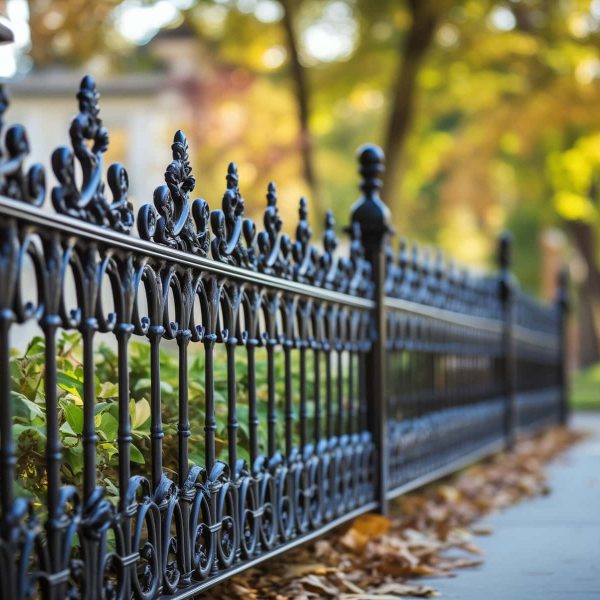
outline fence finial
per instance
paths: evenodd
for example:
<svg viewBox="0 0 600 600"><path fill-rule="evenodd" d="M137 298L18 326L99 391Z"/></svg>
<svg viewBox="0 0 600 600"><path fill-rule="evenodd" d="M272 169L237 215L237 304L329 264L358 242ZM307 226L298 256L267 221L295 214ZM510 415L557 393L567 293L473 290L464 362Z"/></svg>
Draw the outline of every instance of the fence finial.
<svg viewBox="0 0 600 600"><path fill-rule="evenodd" d="M557 278L557 282L556 303L563 312L568 312L569 306L569 271L567 266L563 266L558 273Z"/></svg>
<svg viewBox="0 0 600 600"><path fill-rule="evenodd" d="M501 234L499 238L498 253L498 265L501 270L505 271L510 269L511 263L511 256L512 236L506 231Z"/></svg>
<svg viewBox="0 0 600 600"><path fill-rule="evenodd" d="M380 147L373 144L365 144L358 149L359 171L362 179L360 185L362 194L351 209L351 219L352 223L358 222L361 228L363 240L368 258L379 248L384 238L393 231L390 222L390 211L380 197L379 192L382 186L381 176L384 171L384 154Z"/></svg>

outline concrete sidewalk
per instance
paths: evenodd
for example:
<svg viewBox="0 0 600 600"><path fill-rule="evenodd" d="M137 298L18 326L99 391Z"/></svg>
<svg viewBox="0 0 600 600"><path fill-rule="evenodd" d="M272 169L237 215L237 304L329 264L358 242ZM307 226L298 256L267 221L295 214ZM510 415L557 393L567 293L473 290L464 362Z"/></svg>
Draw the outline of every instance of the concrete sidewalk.
<svg viewBox="0 0 600 600"><path fill-rule="evenodd" d="M551 493L547 496L528 501L486 519L481 524L492 527L493 535L476 538L475 542L484 552L484 565L473 570L460 570L456 578L428 580L429 584L434 585L446 599L474 600L574 599L581 600L600 598L600 413L579 413L573 420L573 426L578 429L591 431L594 435L573 448L549 467Z"/></svg>

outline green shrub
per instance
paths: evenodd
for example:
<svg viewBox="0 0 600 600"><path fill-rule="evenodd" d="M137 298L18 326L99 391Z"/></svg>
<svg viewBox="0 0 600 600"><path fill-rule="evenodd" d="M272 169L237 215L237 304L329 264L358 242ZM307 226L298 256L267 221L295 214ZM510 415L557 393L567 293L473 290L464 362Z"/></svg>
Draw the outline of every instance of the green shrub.
<svg viewBox="0 0 600 600"><path fill-rule="evenodd" d="M596 364L583 370L576 372L573 377L571 391L572 404L575 409L590 410L600 410L600 364Z"/></svg>
<svg viewBox="0 0 600 600"><path fill-rule="evenodd" d="M45 469L46 417L46 398L44 386L44 338L34 337L24 353L12 350L11 368L14 415L13 435L17 445L17 482L20 492L41 503L47 486ZM59 432L63 448L62 479L65 484L81 485L83 469L83 373L81 336L77 333L62 332L57 342L56 355L57 367ZM108 495L114 499L118 496L118 375L116 350L102 341L96 348L94 377L96 398L95 413L96 432L99 438L96 453L98 483L105 487ZM149 474L150 446L150 345L144 341L132 340L129 345L130 395L129 406L132 430L131 459L133 473ZM163 342L160 354L162 419L165 436L163 440L163 460L165 471L177 472L178 366L177 348L173 342ZM188 354L188 381L189 413L192 434L190 438L190 463L204 465L204 420L205 416L204 351L200 344L190 344ZM215 349L214 372L215 387L216 447L218 457L227 461L227 363L224 345L217 345ZM248 416L246 350L240 347L236 352L236 379L238 431L238 457L248 460ZM258 349L256 359L257 405L260 423L259 444L263 451L266 447L267 391L267 369L265 352ZM279 425L284 421L284 358L282 352L275 352L276 405ZM312 398L312 352L307 354L308 398ZM293 370L294 400L297 408L299 383L296 365ZM278 426L278 448L283 448L283 426ZM314 402L308 400L308 415L314 414ZM294 431L294 442L298 444L298 432Z"/></svg>

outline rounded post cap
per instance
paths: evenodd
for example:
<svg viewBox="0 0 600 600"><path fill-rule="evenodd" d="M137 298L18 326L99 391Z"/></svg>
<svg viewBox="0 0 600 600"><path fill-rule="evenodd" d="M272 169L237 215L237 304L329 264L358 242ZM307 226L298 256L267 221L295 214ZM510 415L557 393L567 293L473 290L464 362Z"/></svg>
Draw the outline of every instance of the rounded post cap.
<svg viewBox="0 0 600 600"><path fill-rule="evenodd" d="M511 260L511 255L512 235L507 231L503 231L499 237L498 246L498 264L501 270L506 270L510 268Z"/></svg>
<svg viewBox="0 0 600 600"><path fill-rule="evenodd" d="M361 146L357 152L361 181L359 186L362 194L352 208L351 213L351 221L359 223L364 237L382 237L386 234L393 232L390 223L391 217L389 209L379 196L379 192L382 186L382 182L380 178L384 171L384 152L378 145L368 143Z"/></svg>

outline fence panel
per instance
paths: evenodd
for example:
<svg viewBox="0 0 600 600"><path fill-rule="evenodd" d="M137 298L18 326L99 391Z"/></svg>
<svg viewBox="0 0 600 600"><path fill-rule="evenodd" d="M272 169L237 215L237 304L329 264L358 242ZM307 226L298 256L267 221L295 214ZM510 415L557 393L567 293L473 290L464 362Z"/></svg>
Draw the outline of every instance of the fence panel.
<svg viewBox="0 0 600 600"><path fill-rule="evenodd" d="M189 597L237 572L314 537L368 510L386 511L389 498L505 444L516 426L531 428L565 417L564 334L565 280L559 304L548 308L517 290L504 260L499 276L476 276L401 243L397 258L391 249L390 214L378 195L384 155L372 145L359 152L362 194L351 213L349 256L338 256L334 217L328 212L321 248L313 245L306 200L301 199L295 238L283 234L275 185L268 186L262 228L246 217L237 168L230 163L221 208L211 210L205 200L191 198L195 186L185 134L175 133L170 161L152 202L133 214L125 167L113 163L104 177L103 156L109 146L93 79L84 77L77 95L79 110L70 127L70 146L59 147L51 157L57 184L50 191L54 212L45 210L46 180L41 166L24 167L30 148L22 127L8 127L0 155L0 538L1 598L126 598ZM24 325L37 326L40 335L23 343ZM0 133L8 100L0 87Z"/></svg>

